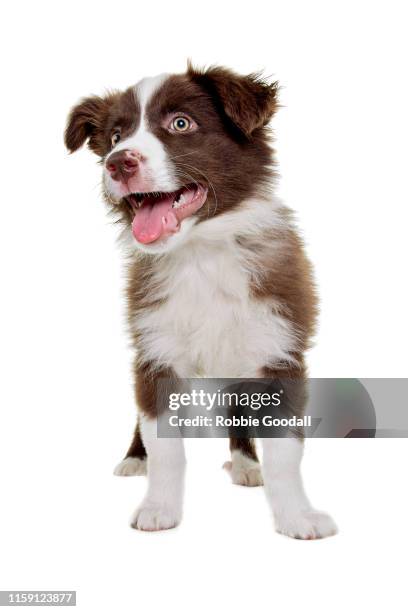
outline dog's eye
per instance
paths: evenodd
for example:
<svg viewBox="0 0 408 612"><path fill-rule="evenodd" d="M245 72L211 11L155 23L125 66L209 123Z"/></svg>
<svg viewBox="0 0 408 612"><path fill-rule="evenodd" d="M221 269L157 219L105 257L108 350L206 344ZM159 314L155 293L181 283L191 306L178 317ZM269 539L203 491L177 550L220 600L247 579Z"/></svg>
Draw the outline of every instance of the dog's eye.
<svg viewBox="0 0 408 612"><path fill-rule="evenodd" d="M115 131L112 135L111 138L111 142L112 146L115 146L119 141L121 137L120 133L119 131Z"/></svg>
<svg viewBox="0 0 408 612"><path fill-rule="evenodd" d="M187 118L183 116L177 116L172 120L171 124L171 128L176 131L181 132L185 132L189 130L192 126L191 121Z"/></svg>

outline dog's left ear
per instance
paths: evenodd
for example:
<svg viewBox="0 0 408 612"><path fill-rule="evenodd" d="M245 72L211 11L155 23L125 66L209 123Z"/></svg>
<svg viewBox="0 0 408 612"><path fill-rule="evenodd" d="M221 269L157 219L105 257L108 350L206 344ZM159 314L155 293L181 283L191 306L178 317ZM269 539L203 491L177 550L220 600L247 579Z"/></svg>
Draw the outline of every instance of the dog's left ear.
<svg viewBox="0 0 408 612"><path fill-rule="evenodd" d="M69 115L65 132L64 138L66 146L71 153L75 151L83 145L87 141L90 149L98 155L103 156L105 152L104 131L107 120L112 107L116 101L118 96L118 92L112 92L103 97L95 96L85 98L72 109Z"/></svg>
<svg viewBox="0 0 408 612"><path fill-rule="evenodd" d="M257 74L242 76L224 68L218 67L211 67L205 70L196 69L189 62L187 73L192 80L205 88L219 102L225 115L248 137L257 129L266 125L278 107L277 95L278 91L278 82L268 83Z"/></svg>

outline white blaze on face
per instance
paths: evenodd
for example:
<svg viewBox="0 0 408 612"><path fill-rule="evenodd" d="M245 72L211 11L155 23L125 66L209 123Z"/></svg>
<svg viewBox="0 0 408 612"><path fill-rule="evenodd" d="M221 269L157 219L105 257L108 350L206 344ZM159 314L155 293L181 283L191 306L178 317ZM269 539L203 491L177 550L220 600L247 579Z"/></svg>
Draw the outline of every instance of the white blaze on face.
<svg viewBox="0 0 408 612"><path fill-rule="evenodd" d="M174 170L163 144L150 130L146 114L146 109L154 95L167 78L167 73L153 77L147 77L134 86L134 94L138 101L141 115L139 124L134 133L116 145L111 152L117 152L125 149L136 150L142 157L139 169L138 175L128 183L133 192L151 192L155 191L170 192L178 188ZM112 179L108 171L104 167L104 180L106 188L115 197L121 197L129 192L121 183Z"/></svg>

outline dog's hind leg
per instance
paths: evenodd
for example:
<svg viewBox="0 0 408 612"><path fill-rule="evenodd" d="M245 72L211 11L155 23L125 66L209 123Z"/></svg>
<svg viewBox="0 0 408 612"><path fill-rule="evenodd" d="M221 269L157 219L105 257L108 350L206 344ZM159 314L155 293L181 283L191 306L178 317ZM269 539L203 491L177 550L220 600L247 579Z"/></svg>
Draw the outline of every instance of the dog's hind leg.
<svg viewBox="0 0 408 612"><path fill-rule="evenodd" d="M137 421L136 427L134 433L133 439L124 459L117 465L114 471L114 474L120 476L124 476L145 475L147 471L147 458L146 451L141 436L139 421Z"/></svg>
<svg viewBox="0 0 408 612"><path fill-rule="evenodd" d="M263 482L260 466L256 451L254 439L248 438L238 438L230 437L230 441L231 461L225 462L223 467L228 471L234 484L245 486L261 486Z"/></svg>

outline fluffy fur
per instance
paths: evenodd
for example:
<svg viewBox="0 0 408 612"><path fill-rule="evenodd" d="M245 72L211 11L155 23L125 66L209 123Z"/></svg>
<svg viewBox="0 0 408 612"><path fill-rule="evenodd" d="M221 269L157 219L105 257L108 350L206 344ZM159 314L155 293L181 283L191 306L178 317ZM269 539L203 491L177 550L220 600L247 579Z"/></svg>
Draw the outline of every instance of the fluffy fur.
<svg viewBox="0 0 408 612"><path fill-rule="evenodd" d="M132 520L132 526L146 531L174 527L181 519L185 461L182 441L157 438L156 420L160 407L158 380L164 377L171 382L183 377L253 377L266 376L303 382L305 375L304 354L314 330L316 301L311 269L288 210L273 196L274 160L267 125L277 108L277 83L267 83L258 75L240 76L222 67L198 70L190 65L184 75L162 75L144 80L124 92L112 92L104 97L88 97L71 110L65 136L66 146L73 152L85 142L102 160L105 200L123 225L122 242L129 257L128 307L130 332L135 349L135 393L141 419L125 459L114 472L123 476L144 472L147 460L148 488L145 499ZM264 465L261 473L254 444L249 440L231 439L232 462L226 464L234 483L252 486L264 483L279 532L306 540L335 533L335 526L329 517L313 510L304 493L300 475L301 439L264 440ZM305 399L303 390L289 395L289 411L301 415ZM158 205L164 205L165 215L154 226L152 220ZM146 211L152 211L142 232L136 225ZM180 193L188 199L185 208L179 206Z"/></svg>

